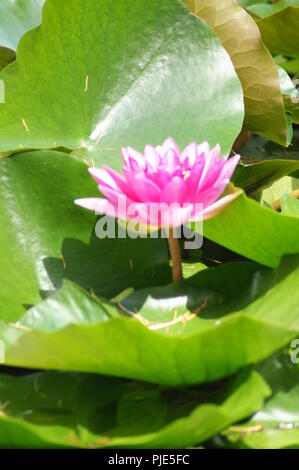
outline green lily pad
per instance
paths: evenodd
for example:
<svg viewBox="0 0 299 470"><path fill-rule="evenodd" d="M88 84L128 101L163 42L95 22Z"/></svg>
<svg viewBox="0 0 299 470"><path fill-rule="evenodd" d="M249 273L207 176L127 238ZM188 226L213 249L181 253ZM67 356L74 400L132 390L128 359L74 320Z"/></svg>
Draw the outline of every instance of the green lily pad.
<svg viewBox="0 0 299 470"><path fill-rule="evenodd" d="M213 31L219 38L230 56L243 87L245 106L245 115L244 126L248 129L280 144L287 146L290 142L291 131L286 118L283 100L280 89L279 80L275 63L267 49L262 42L260 32L254 20L233 0L190 0L184 0L191 10L207 22Z"/></svg>
<svg viewBox="0 0 299 470"><path fill-rule="evenodd" d="M108 447L125 448L181 448L200 443L235 421L249 416L262 406L264 398L269 395L269 388L256 372L243 371L235 378L220 386L215 386L209 390L199 389L170 390L137 383L132 383L93 375L58 373L42 373L21 377L12 377L0 373L1 406L0 421L0 447L43 448L47 447L98 448Z"/></svg>
<svg viewBox="0 0 299 470"><path fill-rule="evenodd" d="M282 9L273 13L273 11L269 10L269 6L267 6L266 16L263 11L259 9L259 15L261 18L256 20L258 26L261 32L262 38L263 41L273 54L274 53L284 55L290 57L298 58L299 56L298 46L299 38L299 1L294 2L298 6L286 6Z"/></svg>
<svg viewBox="0 0 299 470"><path fill-rule="evenodd" d="M99 0L95 6L94 0L47 0L43 9L43 18L41 26L25 34L19 44L17 62L1 73L0 77L6 84L6 103L0 109L0 150L4 152L20 148L42 148L65 147L82 152L89 158L93 158L97 164L108 163L116 168L120 166L120 147L130 145L142 150L146 143L159 144L169 135L173 136L182 147L192 140L207 140L212 145L217 142L221 143L223 155L228 153L242 125L243 117L243 99L242 88L228 54L206 24L189 12L179 0L135 0L129 7L127 0Z"/></svg>
<svg viewBox="0 0 299 470"><path fill-rule="evenodd" d="M240 426L232 426L225 435L234 446L245 448L277 449L280 448L299 448L299 382L298 384L299 371L298 364L293 364L290 356L286 351L264 362L258 369L272 390L272 396L267 400L262 409L255 414L251 420ZM297 340L297 348L299 341Z"/></svg>
<svg viewBox="0 0 299 470"><path fill-rule="evenodd" d="M244 165L238 165L233 175L232 180L235 185L244 189L248 195L258 190L264 189L272 185L276 181L285 176L298 170L299 170L299 160L290 160L275 159L271 160L266 160L254 164Z"/></svg>
<svg viewBox="0 0 299 470"><path fill-rule="evenodd" d="M269 2L263 1L259 1L251 2L250 1L251 5L246 5L247 9L254 15L258 17L263 18L270 16L284 9L289 6L299 6L299 0L279 0L278 2L268 1Z"/></svg>
<svg viewBox="0 0 299 470"><path fill-rule="evenodd" d="M290 253L299 253L299 240L297 235L299 227L299 221L296 219L264 207L260 204L252 199L242 194L221 213L215 218L205 221L203 225L203 229L195 226L195 230L201 231L205 237L243 256L256 261L267 266L274 267L278 266L282 255Z"/></svg>
<svg viewBox="0 0 299 470"><path fill-rule="evenodd" d="M62 285L62 279L66 277L97 293L108 297L115 296L128 287L142 287L169 282L171 277L165 240L157 239L99 239L94 235L95 215L76 206L73 202L76 198L99 195L96 185L90 177L85 164L73 157L59 152L49 151L26 153L7 158L0 159L0 241L1 253L5 253L1 260L0 281L1 286L0 299L1 319L17 320L23 312Z"/></svg>
<svg viewBox="0 0 299 470"><path fill-rule="evenodd" d="M299 70L299 59L288 59L290 60L284 59L280 64L283 69L287 72L291 74L297 74L297 73Z"/></svg>
<svg viewBox="0 0 299 470"><path fill-rule="evenodd" d="M66 280L62 289L31 309L16 323L0 323L0 335L5 345L5 360L7 365L35 368L86 371L131 378L174 386L214 381L232 374L241 367L260 361L289 342L299 330L298 290L299 270L299 256L288 256L278 270L270 270L251 263L229 263L216 268L205 269L182 283L162 287L139 290L116 305L90 295Z"/></svg>

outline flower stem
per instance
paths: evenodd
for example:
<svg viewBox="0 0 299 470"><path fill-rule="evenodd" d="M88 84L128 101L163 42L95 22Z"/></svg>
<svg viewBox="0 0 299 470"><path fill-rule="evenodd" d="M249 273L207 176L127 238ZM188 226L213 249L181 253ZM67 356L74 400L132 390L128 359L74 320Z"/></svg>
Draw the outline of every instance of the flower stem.
<svg viewBox="0 0 299 470"><path fill-rule="evenodd" d="M181 253L179 243L179 239L174 237L174 230L171 226L169 229L169 235L168 242L170 253L170 254L172 261L172 274L173 282L178 282L182 280L182 274Z"/></svg>

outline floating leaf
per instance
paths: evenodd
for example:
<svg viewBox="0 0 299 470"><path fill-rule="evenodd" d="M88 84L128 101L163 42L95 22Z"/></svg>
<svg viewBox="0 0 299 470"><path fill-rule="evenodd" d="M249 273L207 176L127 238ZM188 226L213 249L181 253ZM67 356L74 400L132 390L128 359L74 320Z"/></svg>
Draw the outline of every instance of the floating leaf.
<svg viewBox="0 0 299 470"><path fill-rule="evenodd" d="M231 443L239 447L268 449L289 448L299 448L299 388L298 377L299 371L298 364L292 364L289 354L285 352L265 361L258 369L271 388L272 390L272 395L267 401L262 409L248 422L239 426L233 426L228 429L227 436Z"/></svg>
<svg viewBox="0 0 299 470"><path fill-rule="evenodd" d="M174 386L214 381L232 374L241 367L260 361L288 343L299 330L299 293L297 287L299 279L299 258L288 256L276 272L251 263L229 263L216 268L205 269L182 283L156 288L143 289L134 293L117 306L102 299L95 298L67 280L62 289L31 309L16 323L0 323L0 335L5 345L5 359L7 365L35 368L87 371L137 379Z"/></svg>
<svg viewBox="0 0 299 470"><path fill-rule="evenodd" d="M250 2L250 4L246 5L248 11L252 13L253 15L258 17L263 18L270 16L284 9L289 6L299 6L299 0L287 0L271 1L265 2L267 1L260 1Z"/></svg>
<svg viewBox="0 0 299 470"><path fill-rule="evenodd" d="M218 37L229 54L243 86L245 102L245 127L254 132L262 135L282 145L286 145L290 143L288 136L288 126L279 85L279 80L275 64L269 52L262 43L259 30L253 19L234 0L225 0L220 2L216 0L184 0L188 7L200 17L206 21Z"/></svg>
<svg viewBox="0 0 299 470"><path fill-rule="evenodd" d="M62 285L62 279L66 277L102 295L115 296L127 287L143 287L170 281L166 240L156 239L98 239L94 233L95 215L75 206L74 200L79 197L99 195L96 184L89 177L86 165L73 157L59 152L47 151L20 154L9 158L0 158L0 240L1 252L6 254L1 258L0 283L0 306L1 318L18 319L20 314Z"/></svg>
<svg viewBox="0 0 299 470"><path fill-rule="evenodd" d="M113 379L92 375L59 373L42 373L19 377L12 377L0 373L0 383L2 406L0 417L0 437L1 447L42 448L48 447L97 448L109 447L124 448L182 448L202 442L235 421L247 417L261 407L265 397L269 395L269 389L261 377L255 372L243 371L239 376L231 380L223 386L208 390L188 389L176 391Z"/></svg>
<svg viewBox="0 0 299 470"><path fill-rule="evenodd" d="M215 218L204 222L203 229L204 236L213 241L237 253L267 266L274 267L278 265L282 255L289 253L299 253L299 240L297 234L299 227L299 221L293 218L264 207L252 199L247 197L244 194L240 196Z"/></svg>
<svg viewBox="0 0 299 470"><path fill-rule="evenodd" d="M284 160L275 159L271 160L268 160L253 164L245 165L239 165L236 170L232 178L233 183L237 186L243 188L246 192L248 194L252 193L258 190L264 189L270 186L270 185L284 176L289 174L299 169L299 160Z"/></svg>
<svg viewBox="0 0 299 470"><path fill-rule="evenodd" d="M267 6L267 10L258 9L258 13L261 18L256 20L258 26L261 32L263 42L264 42L271 52L291 57L298 58L299 54L298 46L299 40L299 2L295 1L297 6L288 6L272 14L274 5ZM271 6L272 11L268 10ZM255 13L257 13L257 9L255 9Z"/></svg>
<svg viewBox="0 0 299 470"><path fill-rule="evenodd" d="M292 74L296 74L299 70L299 59L292 59L288 60L285 60L279 64L289 73Z"/></svg>
<svg viewBox="0 0 299 470"><path fill-rule="evenodd" d="M223 155L228 153L242 125L243 117L243 96L241 86L229 57L219 41L202 21L189 13L179 0L133 0L129 6L127 0L99 0L95 4L94 0L47 0L44 6L42 25L24 35L18 47L18 61L0 74L6 86L6 104L0 108L0 149L4 152L20 148L41 148L66 147L86 153L88 158L93 157L99 165L108 162L116 168L120 166L120 147L130 145L142 151L146 143L159 144L170 134L183 146L193 140L208 140L210 144L221 143Z"/></svg>

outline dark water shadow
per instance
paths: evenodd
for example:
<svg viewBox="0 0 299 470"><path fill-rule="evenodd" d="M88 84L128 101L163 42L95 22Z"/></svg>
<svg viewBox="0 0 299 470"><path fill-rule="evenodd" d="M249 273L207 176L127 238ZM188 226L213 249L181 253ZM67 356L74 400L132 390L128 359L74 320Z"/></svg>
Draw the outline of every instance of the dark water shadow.
<svg viewBox="0 0 299 470"><path fill-rule="evenodd" d="M44 266L56 290L62 286L63 279L67 279L101 296L110 297L115 296L128 287L141 288L148 286L164 285L171 280L171 271L168 265L165 241L160 239L139 239L133 240L128 238L122 239L98 239L93 233L88 244L80 240L67 238L62 242L62 258L54 258L48 257L43 260ZM49 295L49 292L44 291L40 294L45 297Z"/></svg>

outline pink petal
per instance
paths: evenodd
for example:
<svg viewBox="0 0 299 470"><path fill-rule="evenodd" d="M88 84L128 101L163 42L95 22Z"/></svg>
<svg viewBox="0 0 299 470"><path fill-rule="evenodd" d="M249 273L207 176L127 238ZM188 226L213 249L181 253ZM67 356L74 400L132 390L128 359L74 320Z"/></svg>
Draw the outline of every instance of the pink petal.
<svg viewBox="0 0 299 470"><path fill-rule="evenodd" d="M235 169L238 164L240 159L240 155L235 155L227 160L217 180L216 185L217 183L217 182L222 180L223 179L230 179Z"/></svg>
<svg viewBox="0 0 299 470"><path fill-rule="evenodd" d="M134 174L126 173L126 177L127 181L131 186L137 198L141 202L155 202L159 201L161 190L158 185L149 179L144 176L140 174Z"/></svg>
<svg viewBox="0 0 299 470"><path fill-rule="evenodd" d="M166 226L178 227L182 225L188 221L191 217L193 209L193 205L189 204L183 207L181 207L177 204L176 208L174 204L167 208L169 209L167 210L162 212L161 217L161 226L168 227Z"/></svg>
<svg viewBox="0 0 299 470"><path fill-rule="evenodd" d="M144 154L146 161L150 167L154 170L156 170L160 162L160 157L158 153L155 148L150 145L146 145L145 149L144 150Z"/></svg>
<svg viewBox="0 0 299 470"><path fill-rule="evenodd" d="M118 191L107 187L103 185L99 185L98 188L101 193L114 205L117 205L118 203L119 198L124 197L126 196L124 195Z"/></svg>
<svg viewBox="0 0 299 470"><path fill-rule="evenodd" d="M215 160L219 159L220 153L220 145L218 144L216 144L214 148L212 148L210 152L211 156L211 162L215 161Z"/></svg>
<svg viewBox="0 0 299 470"><path fill-rule="evenodd" d="M110 202L103 198L84 198L82 199L76 199L74 202L75 204L84 208L92 211L98 214L105 214L114 217L116 216L116 208Z"/></svg>
<svg viewBox="0 0 299 470"><path fill-rule="evenodd" d="M210 152L210 148L208 143L209 142L205 141L203 142L197 146L197 155L200 156L205 153L206 154L208 154Z"/></svg>
<svg viewBox="0 0 299 470"><path fill-rule="evenodd" d="M219 159L221 160L217 160L208 172L203 180L201 180L197 188L198 191L203 191L214 185L218 179L227 161L223 158Z"/></svg>
<svg viewBox="0 0 299 470"><path fill-rule="evenodd" d="M159 186L160 190L163 190L164 188L172 178L172 175L169 173L164 165L159 165L159 166L156 173L152 174L151 173L147 173L147 178L154 182L155 184Z"/></svg>
<svg viewBox="0 0 299 470"><path fill-rule="evenodd" d="M191 222L202 221L203 219L203 205L200 203L196 203L193 205L193 209L192 214L189 220Z"/></svg>
<svg viewBox="0 0 299 470"><path fill-rule="evenodd" d="M173 149L169 149L165 154L164 156L163 165L165 169L166 169L168 173L173 174L178 167L180 170L180 160L179 156L175 153Z"/></svg>
<svg viewBox="0 0 299 470"><path fill-rule="evenodd" d="M111 176L105 169L95 168L90 167L88 170L91 175L95 180L96 181L101 184L112 188L117 189L117 185L115 181Z"/></svg>
<svg viewBox="0 0 299 470"><path fill-rule="evenodd" d="M220 151L220 147L218 143L208 154L205 154L204 159L204 167L199 183L200 186L202 184L206 176L210 170L217 161L219 156Z"/></svg>
<svg viewBox="0 0 299 470"><path fill-rule="evenodd" d="M170 137L168 137L161 146L156 147L156 150L157 148L159 154L163 157L169 150L173 150L177 155L180 155L180 149L174 139Z"/></svg>
<svg viewBox="0 0 299 470"><path fill-rule="evenodd" d="M201 192L201 191L198 192L195 197L195 201L194 202L198 203L202 203L205 209L207 207L218 199L221 195L229 183L229 180L222 180L221 183L216 186L212 187L209 188Z"/></svg>
<svg viewBox="0 0 299 470"><path fill-rule="evenodd" d="M198 184L200 180L204 166L204 161L202 160L198 160L196 164L193 166L192 170L187 171L185 181L188 187L188 192L190 195L195 194L195 193L198 188Z"/></svg>
<svg viewBox="0 0 299 470"><path fill-rule="evenodd" d="M184 203L186 194L187 192L187 187L185 182L180 177L176 176L171 179L171 180L166 186L162 192L160 198L160 202L165 202L168 204L176 203L180 204L180 205Z"/></svg>
<svg viewBox="0 0 299 470"><path fill-rule="evenodd" d="M144 224L148 224L149 204L151 203L139 203L133 202L130 204L128 204L127 213L127 219L133 219L137 222L144 225Z"/></svg>
<svg viewBox="0 0 299 470"><path fill-rule="evenodd" d="M242 190L239 190L225 196L216 201L215 203L211 205L203 211L203 220L207 220L212 218L216 216L238 197L242 194Z"/></svg>
<svg viewBox="0 0 299 470"><path fill-rule="evenodd" d="M112 169L109 167L105 166L105 168L107 172L114 180L116 184L122 193L126 194L128 197L134 200L135 196L135 195L131 189L128 185L125 179L126 178L124 178Z"/></svg>
<svg viewBox="0 0 299 470"><path fill-rule="evenodd" d="M131 169L127 167L123 167L122 171L125 178L126 186L126 187L130 188L130 191L132 195L132 199L135 201L137 201L139 200L137 195L134 190L132 183L137 173Z"/></svg>
<svg viewBox="0 0 299 470"><path fill-rule="evenodd" d="M188 159L187 163L190 168L193 166L196 160L197 154L197 150L198 146L196 142L192 142L185 148L181 154L180 159L182 163L187 159Z"/></svg>
<svg viewBox="0 0 299 470"><path fill-rule="evenodd" d="M128 148L122 148L121 151L123 159L124 162L127 167L133 169L131 170L137 171L140 169L145 169L146 167L146 162L144 156L139 152L135 149L131 147L126 147Z"/></svg>

